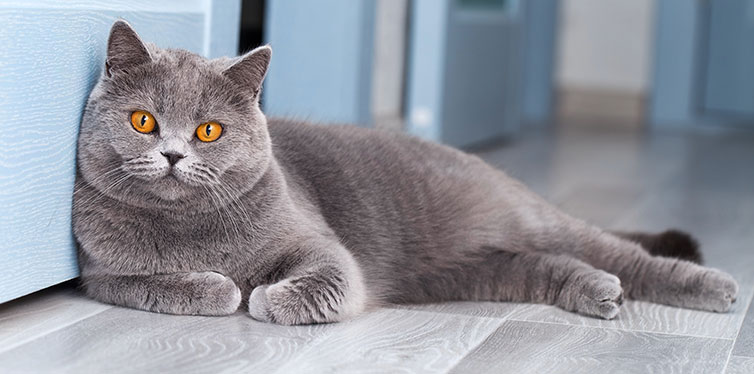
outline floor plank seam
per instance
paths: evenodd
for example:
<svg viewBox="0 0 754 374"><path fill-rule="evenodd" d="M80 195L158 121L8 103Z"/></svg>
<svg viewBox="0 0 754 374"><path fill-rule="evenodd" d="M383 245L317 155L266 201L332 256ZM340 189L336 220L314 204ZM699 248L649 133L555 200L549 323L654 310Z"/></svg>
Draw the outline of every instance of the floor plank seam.
<svg viewBox="0 0 754 374"><path fill-rule="evenodd" d="M742 329L744 323L746 319L746 315L748 314L748 311L751 307L752 303L754 303L754 290L752 290L749 296L750 301L748 307L743 312L743 317L740 322L737 329L736 336L733 340L733 343L730 348L725 364L723 368L723 374L727 371L737 341Z"/></svg>
<svg viewBox="0 0 754 374"><path fill-rule="evenodd" d="M499 320L499 324L487 334L482 338L481 338L477 344L475 344L468 349L465 354L459 357L456 362L447 369L444 373L449 373L453 371L467 356L475 351L480 347L486 342L487 342L490 337L497 332L504 323L508 321L507 319L492 318L492 319ZM478 317L481 318L486 318L484 317Z"/></svg>
<svg viewBox="0 0 754 374"><path fill-rule="evenodd" d="M703 339L725 340L733 342L733 338L718 337L710 336L677 333L673 333L658 331L635 329L620 328L616 327L598 326L582 325L548 321L532 321L513 317L506 320L511 321L530 323L536 323L566 326L594 329L602 329L627 332L634 332L654 334L682 337L698 338Z"/></svg>
<svg viewBox="0 0 754 374"><path fill-rule="evenodd" d="M31 343L43 337L56 332L72 326L77 324L87 319L106 311L110 310L114 308L113 306L109 306L109 307L102 309L90 314L85 315L80 318L70 322L56 327L39 334L24 341L4 347L0 351L0 355L4 355L13 350Z"/></svg>

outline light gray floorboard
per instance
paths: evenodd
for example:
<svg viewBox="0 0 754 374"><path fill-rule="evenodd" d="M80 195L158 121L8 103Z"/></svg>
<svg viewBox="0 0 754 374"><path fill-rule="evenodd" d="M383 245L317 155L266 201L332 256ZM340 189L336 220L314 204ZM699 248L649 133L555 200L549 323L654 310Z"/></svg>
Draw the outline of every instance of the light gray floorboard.
<svg viewBox="0 0 754 374"><path fill-rule="evenodd" d="M626 373L719 373L723 371L732 341L725 339L700 338L640 332L515 321L506 321L498 330L454 368L453 373L599 373L607 372Z"/></svg>
<svg viewBox="0 0 754 374"><path fill-rule="evenodd" d="M750 302L749 308L738 335L732 354L734 355L741 356L754 357L754 310ZM750 372L754 373L754 369Z"/></svg>
<svg viewBox="0 0 754 374"><path fill-rule="evenodd" d="M504 321L403 310L378 310L351 321L338 324L307 326L281 326L256 322L241 313L230 317L204 317L163 315L119 308L114 308L1 354L2 372L23 373L34 372L87 373L122 372L198 373L205 372L300 372L357 371L390 372L398 369L410 372L434 372L447 370L498 327Z"/></svg>
<svg viewBox="0 0 754 374"><path fill-rule="evenodd" d="M282 327L257 322L242 314L226 317L173 316L119 308L113 308L68 327L58 330L0 355L3 372L21 373L30 372L87 373L126 372L132 373L153 372L176 372L191 373L228 371L239 372L252 366L258 367L265 372L286 361L302 347L326 333L329 326Z"/></svg>
<svg viewBox="0 0 754 374"><path fill-rule="evenodd" d="M69 287L59 286L9 303L0 305L0 352L6 351L47 334L73 324L111 308L110 306L92 301L85 298Z"/></svg>
<svg viewBox="0 0 754 374"><path fill-rule="evenodd" d="M619 184L603 184L597 185L585 185L576 187L563 195L557 205L564 211L571 215L582 219L601 227L609 228L620 218L636 207L645 193L643 189L635 186L626 186Z"/></svg>
<svg viewBox="0 0 754 374"><path fill-rule="evenodd" d="M749 374L754 373L754 358L750 357L735 356L731 356L727 367L725 373L728 374Z"/></svg>
<svg viewBox="0 0 754 374"><path fill-rule="evenodd" d="M503 302L445 302L447 303L427 304L419 304L393 305L389 308L398 309L406 309L439 313L453 314L480 317L504 319L513 314L526 304Z"/></svg>
<svg viewBox="0 0 754 374"><path fill-rule="evenodd" d="M334 332L296 357L280 368L279 373L302 372L389 373L399 372L414 373L431 373L446 372L501 325L502 320L481 318L473 318L406 310L383 310L339 327Z"/></svg>

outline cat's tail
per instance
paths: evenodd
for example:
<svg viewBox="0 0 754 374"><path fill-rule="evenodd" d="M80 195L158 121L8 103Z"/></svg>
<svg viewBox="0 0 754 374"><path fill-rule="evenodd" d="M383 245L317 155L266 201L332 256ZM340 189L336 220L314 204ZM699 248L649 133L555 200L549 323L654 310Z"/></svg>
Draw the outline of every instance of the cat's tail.
<svg viewBox="0 0 754 374"><path fill-rule="evenodd" d="M619 237L635 242L639 244L652 255L682 259L699 264L703 263L703 258L697 240L687 233L676 229L671 229L660 233L632 232L612 231L611 233Z"/></svg>

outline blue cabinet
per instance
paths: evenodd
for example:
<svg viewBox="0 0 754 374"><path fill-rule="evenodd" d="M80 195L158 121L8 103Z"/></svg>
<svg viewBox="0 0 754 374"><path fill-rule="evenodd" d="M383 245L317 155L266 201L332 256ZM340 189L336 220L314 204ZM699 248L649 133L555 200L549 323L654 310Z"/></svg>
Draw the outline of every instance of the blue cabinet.
<svg viewBox="0 0 754 374"><path fill-rule="evenodd" d="M706 73L704 99L704 109L722 114L752 118L754 114L754 44L751 39L754 35L754 2L747 0L723 0L710 2L708 12L708 27Z"/></svg>
<svg viewBox="0 0 754 374"><path fill-rule="evenodd" d="M411 27L409 59L407 77L407 94L406 117L408 131L425 138L436 140L456 146L462 146L515 132L521 124L523 53L522 13L518 1L415 0L411 13Z"/></svg>
<svg viewBox="0 0 754 374"><path fill-rule="evenodd" d="M372 88L372 66L374 47L374 28L376 4L375 0L323 0L311 1L289 0L270 0L267 4L265 39L273 48L272 62L265 83L262 104L267 115L296 117L317 122L329 122L346 123L368 126L372 124L371 102Z"/></svg>
<svg viewBox="0 0 754 374"><path fill-rule="evenodd" d="M75 169L75 151L78 128L84 103L103 67L108 31L115 19L122 18L130 22L144 39L165 47L177 47L212 56L236 54L240 1L105 1L85 0L73 2L35 0L31 1L5 1L0 4L0 133L4 134L0 140L0 303L78 276L74 243L71 231L71 203Z"/></svg>
<svg viewBox="0 0 754 374"><path fill-rule="evenodd" d="M742 125L750 127L754 120L754 48L750 38L754 33L754 2L747 0L691 1L685 0L664 0L657 2L652 87L648 120L655 127L688 127L696 125L718 126L723 125Z"/></svg>

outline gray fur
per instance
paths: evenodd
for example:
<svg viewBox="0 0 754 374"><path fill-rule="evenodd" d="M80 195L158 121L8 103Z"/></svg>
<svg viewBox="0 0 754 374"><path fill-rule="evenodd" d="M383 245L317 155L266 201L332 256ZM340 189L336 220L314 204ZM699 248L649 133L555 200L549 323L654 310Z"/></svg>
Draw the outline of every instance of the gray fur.
<svg viewBox="0 0 754 374"><path fill-rule="evenodd" d="M616 317L624 296L677 306L723 312L729 309L739 288L728 274L686 261L653 256L637 244L562 213L519 183L475 157L444 146L398 134L341 126L322 126L265 118L258 106L258 94L271 54L265 46L237 59L208 60L186 51L161 49L141 41L125 22L118 21L111 31L107 70L91 94L83 116L78 151L78 171L74 204L74 230L79 246L83 290L91 297L105 302L164 313L222 315L234 312L242 302L254 319L284 324L299 324L340 321L385 303L409 303L451 300L487 300L550 303L575 312L605 318ZM159 128L154 134L141 134L132 129L128 117L134 110L148 110L156 117ZM223 124L225 131L218 141L203 144L193 137L196 126L210 120ZM184 156L172 169L160 152L177 152Z"/></svg>

